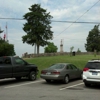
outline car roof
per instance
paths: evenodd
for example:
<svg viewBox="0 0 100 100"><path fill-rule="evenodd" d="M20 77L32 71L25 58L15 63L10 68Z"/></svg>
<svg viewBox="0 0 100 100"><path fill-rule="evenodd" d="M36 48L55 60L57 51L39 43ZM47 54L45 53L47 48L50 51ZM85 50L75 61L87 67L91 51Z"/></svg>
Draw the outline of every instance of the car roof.
<svg viewBox="0 0 100 100"><path fill-rule="evenodd" d="M1 56L0 58L12 57L20 57L18 56Z"/></svg>
<svg viewBox="0 0 100 100"><path fill-rule="evenodd" d="M89 60L88 62L100 62L100 59L91 59L93 60Z"/></svg>
<svg viewBox="0 0 100 100"><path fill-rule="evenodd" d="M62 64L67 65L72 63L54 63L57 64Z"/></svg>

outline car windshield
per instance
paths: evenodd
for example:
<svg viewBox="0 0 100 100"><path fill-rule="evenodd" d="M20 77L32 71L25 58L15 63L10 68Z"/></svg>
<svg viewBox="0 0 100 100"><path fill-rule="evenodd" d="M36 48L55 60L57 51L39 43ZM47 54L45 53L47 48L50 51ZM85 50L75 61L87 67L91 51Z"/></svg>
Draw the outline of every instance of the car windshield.
<svg viewBox="0 0 100 100"><path fill-rule="evenodd" d="M86 67L92 69L100 69L100 62L91 62L87 63Z"/></svg>
<svg viewBox="0 0 100 100"><path fill-rule="evenodd" d="M47 69L63 69L65 65L63 64L55 64L51 66Z"/></svg>

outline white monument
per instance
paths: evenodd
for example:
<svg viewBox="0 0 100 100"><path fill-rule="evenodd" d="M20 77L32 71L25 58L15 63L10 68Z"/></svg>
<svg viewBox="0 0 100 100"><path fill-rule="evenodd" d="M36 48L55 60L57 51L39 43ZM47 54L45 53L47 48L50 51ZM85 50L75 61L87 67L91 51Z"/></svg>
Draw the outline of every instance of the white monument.
<svg viewBox="0 0 100 100"><path fill-rule="evenodd" d="M63 45L62 40L61 38L60 50L60 52L63 52Z"/></svg>

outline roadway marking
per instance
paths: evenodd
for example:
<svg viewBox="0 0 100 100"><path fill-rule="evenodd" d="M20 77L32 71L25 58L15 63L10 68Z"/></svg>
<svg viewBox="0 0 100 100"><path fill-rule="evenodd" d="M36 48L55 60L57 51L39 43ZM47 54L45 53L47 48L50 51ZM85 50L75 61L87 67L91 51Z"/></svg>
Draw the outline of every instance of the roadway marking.
<svg viewBox="0 0 100 100"><path fill-rule="evenodd" d="M59 89L60 90L64 90L69 88L78 86L83 84L85 83L81 83L74 85L63 88Z"/></svg>
<svg viewBox="0 0 100 100"><path fill-rule="evenodd" d="M36 81L27 83L16 85L4 87L5 88L11 88L15 87L22 86L35 83L43 82L45 80L39 80L41 81Z"/></svg>

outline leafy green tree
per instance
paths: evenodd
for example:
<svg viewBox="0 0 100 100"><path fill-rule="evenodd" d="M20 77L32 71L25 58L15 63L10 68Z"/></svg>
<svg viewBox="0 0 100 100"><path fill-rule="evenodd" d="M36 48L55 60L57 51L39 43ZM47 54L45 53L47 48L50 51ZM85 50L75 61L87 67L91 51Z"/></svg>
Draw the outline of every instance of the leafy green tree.
<svg viewBox="0 0 100 100"><path fill-rule="evenodd" d="M2 31L0 27L0 35L3 31L3 29ZM1 36L0 39L1 40L2 40Z"/></svg>
<svg viewBox="0 0 100 100"><path fill-rule="evenodd" d="M0 37L0 56L14 56L15 55L14 46L13 44L10 44ZM0 27L0 34L3 32Z"/></svg>
<svg viewBox="0 0 100 100"><path fill-rule="evenodd" d="M54 43L48 43L48 46L43 49L45 49L45 53L53 53L57 52L58 49L57 46L54 45Z"/></svg>
<svg viewBox="0 0 100 100"><path fill-rule="evenodd" d="M88 36L86 40L87 40L87 43L85 45L85 49L90 52L94 52L96 49L97 52L100 51L100 34L99 25L95 25L93 29L90 31L89 32Z"/></svg>
<svg viewBox="0 0 100 100"><path fill-rule="evenodd" d="M5 42L4 41L1 37L0 35L0 44L1 43ZM2 31L0 27L0 34L4 31L3 30Z"/></svg>
<svg viewBox="0 0 100 100"><path fill-rule="evenodd" d="M0 35L3 31L3 29L2 31L0 27Z"/></svg>
<svg viewBox="0 0 100 100"><path fill-rule="evenodd" d="M0 36L0 44L5 42L5 40L3 40Z"/></svg>
<svg viewBox="0 0 100 100"><path fill-rule="evenodd" d="M2 42L1 44L0 42L0 56L14 56L15 54L14 49L14 45L12 44L10 44L6 42Z"/></svg>
<svg viewBox="0 0 100 100"><path fill-rule="evenodd" d="M47 13L45 9L41 8L39 4L35 4L30 7L32 8L29 8L29 11L31 11L27 13L23 16L24 18L24 20L25 18L27 22L25 23L23 29L27 34L27 35L22 36L22 40L24 44L25 43L32 45L32 46L35 45L37 46L37 54L39 54L39 48L40 46L44 46L47 45L48 41L46 40L49 40L53 38L53 32L51 30L51 25L50 27L51 21L50 22L51 18L54 18L49 14L51 13Z"/></svg>

